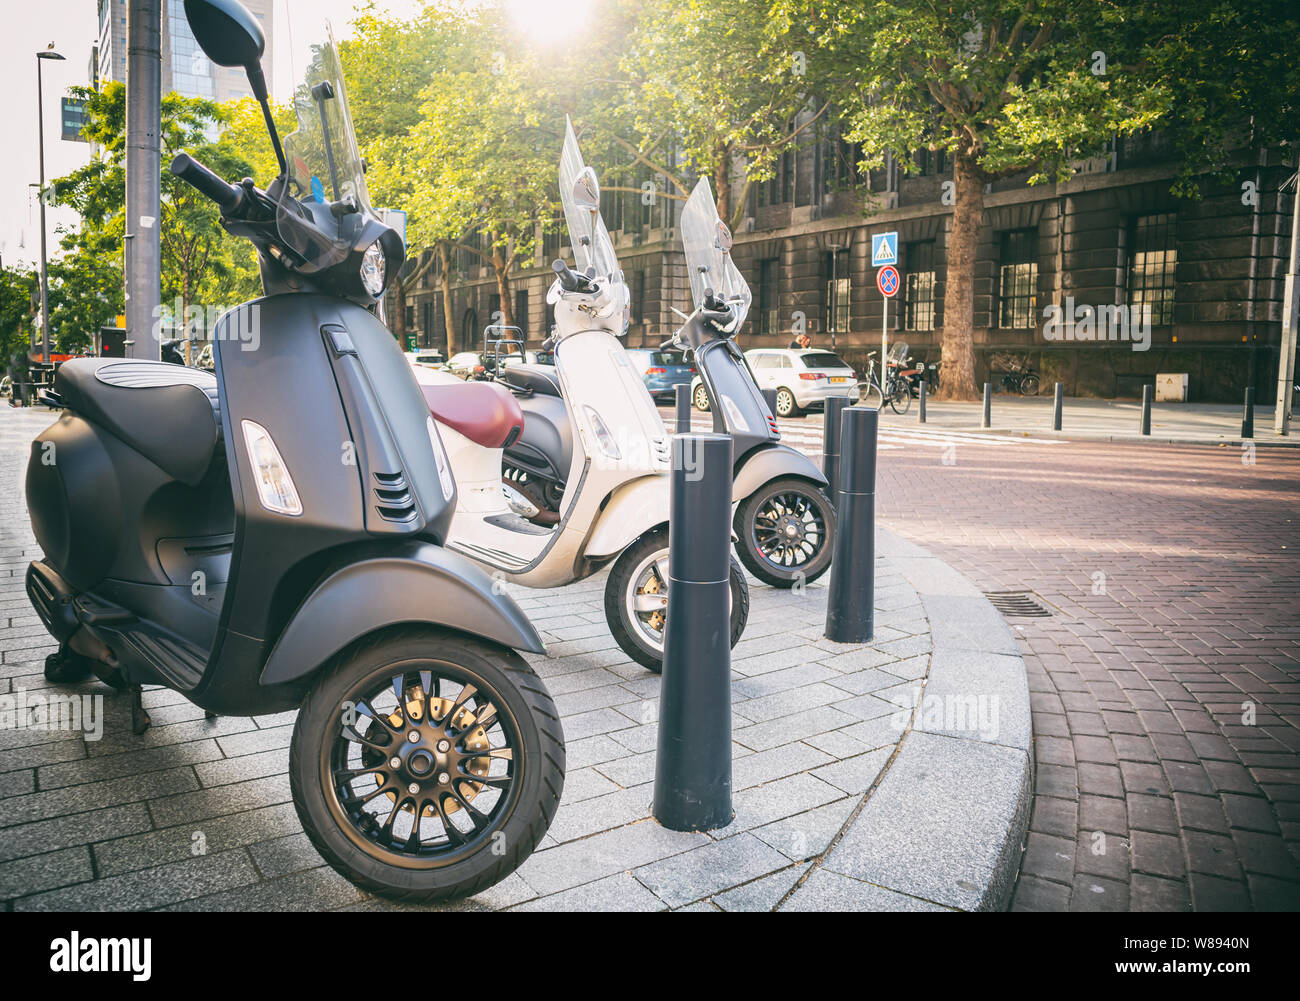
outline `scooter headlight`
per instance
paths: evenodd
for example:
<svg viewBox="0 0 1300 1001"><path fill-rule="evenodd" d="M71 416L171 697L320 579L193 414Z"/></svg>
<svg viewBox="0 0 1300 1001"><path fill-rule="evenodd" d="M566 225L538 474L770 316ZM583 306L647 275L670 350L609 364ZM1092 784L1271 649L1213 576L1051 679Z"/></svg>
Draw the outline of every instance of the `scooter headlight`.
<svg viewBox="0 0 1300 1001"><path fill-rule="evenodd" d="M260 501L264 508L275 513L293 516L301 515L303 510L296 488L272 438L265 428L249 419L241 422L246 446Z"/></svg>
<svg viewBox="0 0 1300 1001"><path fill-rule="evenodd" d="M386 286L386 256L380 242L376 239L364 253L360 268L360 274L362 286L369 295L376 297L380 295Z"/></svg>

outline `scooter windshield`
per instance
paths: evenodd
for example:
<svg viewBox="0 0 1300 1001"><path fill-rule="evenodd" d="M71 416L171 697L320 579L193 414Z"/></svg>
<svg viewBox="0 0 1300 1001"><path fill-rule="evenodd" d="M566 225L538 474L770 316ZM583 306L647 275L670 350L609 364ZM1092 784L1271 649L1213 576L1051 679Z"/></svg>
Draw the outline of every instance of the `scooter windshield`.
<svg viewBox="0 0 1300 1001"><path fill-rule="evenodd" d="M729 228L719 217L708 177L701 177L683 208L680 225L694 304L697 309L701 309L707 289L733 306L736 318L728 329L731 334L738 331L747 315L752 299L750 289L730 255L732 240Z"/></svg>
<svg viewBox="0 0 1300 1001"><path fill-rule="evenodd" d="M578 204L575 186L586 168L570 120L566 117L566 129L559 169L559 181L562 203L577 270L586 273L589 269L594 276L621 283L623 279L612 240L598 209ZM595 193L598 200L598 188Z"/></svg>
<svg viewBox="0 0 1300 1001"><path fill-rule="evenodd" d="M318 35L322 40L313 46L305 75L296 85L293 100L299 126L283 143L289 170L288 184L283 189L277 211L277 227L282 240L306 261L306 270L317 271L331 266L346 258L364 215L371 212L361 159L351 119L337 47L328 21ZM347 206L347 211L330 211L330 206Z"/></svg>

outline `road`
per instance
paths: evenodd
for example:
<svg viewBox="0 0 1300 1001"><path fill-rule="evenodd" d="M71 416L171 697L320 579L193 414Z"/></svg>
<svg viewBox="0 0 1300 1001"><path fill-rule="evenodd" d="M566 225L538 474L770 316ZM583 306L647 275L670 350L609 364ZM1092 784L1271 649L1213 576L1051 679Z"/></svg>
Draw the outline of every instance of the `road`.
<svg viewBox="0 0 1300 1001"><path fill-rule="evenodd" d="M1013 907L1023 910L1300 909L1300 451L1279 449L1060 441L922 429L909 417L885 415L881 429L877 511L884 522L966 573L986 592L1025 591L1050 614L1040 617L1009 617L1029 669L1037 766L1035 806ZM820 414L779 422L785 440L819 458L822 426Z"/></svg>

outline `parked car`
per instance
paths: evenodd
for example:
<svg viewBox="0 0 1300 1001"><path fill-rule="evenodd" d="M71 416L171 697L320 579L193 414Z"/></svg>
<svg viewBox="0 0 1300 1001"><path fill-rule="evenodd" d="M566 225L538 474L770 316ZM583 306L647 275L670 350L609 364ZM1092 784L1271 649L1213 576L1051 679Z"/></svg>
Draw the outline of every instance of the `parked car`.
<svg viewBox="0 0 1300 1001"><path fill-rule="evenodd" d="M439 367L445 364L446 360L441 351L437 349L420 349L420 350L404 352L405 356L410 364Z"/></svg>
<svg viewBox="0 0 1300 1001"><path fill-rule="evenodd" d="M804 410L822 408L826 397L851 393L857 381L855 371L834 353L815 349L779 349L759 348L745 351L745 357L760 388L776 390L776 417L799 416ZM707 411L709 407L708 393L697 375L692 382L691 397L696 408Z"/></svg>
<svg viewBox="0 0 1300 1001"><path fill-rule="evenodd" d="M467 352L455 353L445 364L444 368L460 378L465 379L480 379L484 377L486 370L483 357L479 352Z"/></svg>
<svg viewBox="0 0 1300 1001"><path fill-rule="evenodd" d="M639 372L652 398L674 394L676 385L688 385L696 373L694 366L686 362L683 353L679 351L648 349L628 349L627 354L635 370Z"/></svg>

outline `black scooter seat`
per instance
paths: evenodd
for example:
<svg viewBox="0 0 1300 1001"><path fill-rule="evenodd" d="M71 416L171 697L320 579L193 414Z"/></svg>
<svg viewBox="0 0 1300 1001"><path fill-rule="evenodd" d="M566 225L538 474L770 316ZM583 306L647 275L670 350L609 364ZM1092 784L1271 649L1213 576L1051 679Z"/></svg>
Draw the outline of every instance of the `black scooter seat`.
<svg viewBox="0 0 1300 1001"><path fill-rule="evenodd" d="M503 366L502 374L498 376L498 381L507 384L510 388L542 395L561 397L561 391L555 366L526 363Z"/></svg>
<svg viewBox="0 0 1300 1001"><path fill-rule="evenodd" d="M220 436L219 398L215 374L159 361L120 359L72 359L60 365L53 388L67 408L98 425L146 457L170 475L190 486L197 485L208 471Z"/></svg>

